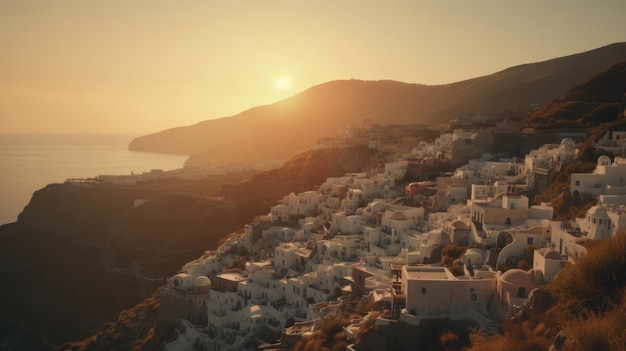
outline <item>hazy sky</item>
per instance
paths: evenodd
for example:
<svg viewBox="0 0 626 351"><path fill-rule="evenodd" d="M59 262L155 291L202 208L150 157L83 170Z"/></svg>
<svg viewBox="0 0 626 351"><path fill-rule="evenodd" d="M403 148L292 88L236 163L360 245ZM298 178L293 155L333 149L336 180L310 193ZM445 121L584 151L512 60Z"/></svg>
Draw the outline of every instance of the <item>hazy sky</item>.
<svg viewBox="0 0 626 351"><path fill-rule="evenodd" d="M626 41L625 28L626 1L529 0L394 1L338 0L285 1L263 0L246 1L180 0L57 0L0 0L0 132L130 132L145 133L235 114L254 106L272 103L321 83L338 79L389 79L413 83L442 84L490 74L515 65L539 61L594 49L611 43Z"/></svg>

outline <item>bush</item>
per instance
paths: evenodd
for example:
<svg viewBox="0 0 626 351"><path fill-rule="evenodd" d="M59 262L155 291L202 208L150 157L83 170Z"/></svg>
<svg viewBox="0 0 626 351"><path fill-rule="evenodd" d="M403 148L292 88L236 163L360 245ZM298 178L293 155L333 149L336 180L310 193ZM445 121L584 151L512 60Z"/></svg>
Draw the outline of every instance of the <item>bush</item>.
<svg viewBox="0 0 626 351"><path fill-rule="evenodd" d="M577 259L574 264L561 271L555 280L547 286L548 291L557 299L557 313L561 319L568 320L601 314L605 311L621 305L626 282L626 233L622 231L615 236L607 238L601 241L589 250L587 254Z"/></svg>
<svg viewBox="0 0 626 351"><path fill-rule="evenodd" d="M451 266L456 259L461 258L467 249L468 247L454 244L449 244L444 247L442 251L442 264L447 267Z"/></svg>
<svg viewBox="0 0 626 351"><path fill-rule="evenodd" d="M349 325L350 321L349 319L343 318L334 314L330 314L321 320L319 329L311 335L305 337L296 343L293 350L306 351L316 351L320 350L327 351L344 351L349 344L346 336L343 330L344 327Z"/></svg>

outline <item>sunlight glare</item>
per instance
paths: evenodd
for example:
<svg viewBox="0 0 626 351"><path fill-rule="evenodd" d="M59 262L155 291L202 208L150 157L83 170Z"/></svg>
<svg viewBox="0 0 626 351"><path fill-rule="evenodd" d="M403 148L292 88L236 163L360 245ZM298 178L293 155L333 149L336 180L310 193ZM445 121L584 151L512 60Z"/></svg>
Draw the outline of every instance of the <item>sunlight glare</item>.
<svg viewBox="0 0 626 351"><path fill-rule="evenodd" d="M275 81L274 85L277 90L288 90L291 86L291 79L287 76L282 75L284 76L279 76Z"/></svg>

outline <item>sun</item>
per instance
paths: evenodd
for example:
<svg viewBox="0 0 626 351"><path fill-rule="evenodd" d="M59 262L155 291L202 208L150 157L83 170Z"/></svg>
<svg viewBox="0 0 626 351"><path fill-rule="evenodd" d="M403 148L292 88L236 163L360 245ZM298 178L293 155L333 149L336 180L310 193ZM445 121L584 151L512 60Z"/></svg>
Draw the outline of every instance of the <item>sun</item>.
<svg viewBox="0 0 626 351"><path fill-rule="evenodd" d="M291 85L291 81L290 77L284 75L277 77L274 83L274 87L278 90L286 90L290 89Z"/></svg>

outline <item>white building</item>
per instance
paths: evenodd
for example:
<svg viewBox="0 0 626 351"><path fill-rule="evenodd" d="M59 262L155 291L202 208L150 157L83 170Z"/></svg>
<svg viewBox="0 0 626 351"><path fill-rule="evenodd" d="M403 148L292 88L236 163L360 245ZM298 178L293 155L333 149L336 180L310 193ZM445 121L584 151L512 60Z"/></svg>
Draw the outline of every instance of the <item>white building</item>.
<svg viewBox="0 0 626 351"><path fill-rule="evenodd" d="M560 144L546 144L539 148L540 149L533 150L525 156L525 168L528 173L532 173L537 168L551 169L552 168L560 163L572 161L576 156L576 149L574 140L570 138L564 138Z"/></svg>
<svg viewBox="0 0 626 351"><path fill-rule="evenodd" d="M413 325L419 325L423 319L442 319L446 318L457 319L466 318L474 313L487 316L487 305L495 292L495 271L476 271L476 275L472 277L455 277L446 267L416 266L403 266L402 271L402 288L406 297L406 304L400 315L401 320Z"/></svg>
<svg viewBox="0 0 626 351"><path fill-rule="evenodd" d="M591 173L572 173L570 187L571 194L574 198L578 198L584 193L589 194L596 197L602 194L611 195L622 194L626 194L626 158L616 157L612 164L610 157L603 155L598 158L597 164L595 170Z"/></svg>
<svg viewBox="0 0 626 351"><path fill-rule="evenodd" d="M604 150L612 153L616 155L626 156L626 131L608 131L596 144L596 148Z"/></svg>
<svg viewBox="0 0 626 351"><path fill-rule="evenodd" d="M528 271L517 269L511 269L498 276L496 288L498 301L503 308L506 315L510 315L515 312L515 306L521 306L529 296L530 292L535 289L540 287L554 279L563 267L565 261L558 252L547 248L543 248L534 251L533 258L533 268Z"/></svg>
<svg viewBox="0 0 626 351"><path fill-rule="evenodd" d="M626 206L602 205L597 205L591 207L587 212L585 217L581 218L576 218L576 222L584 236L590 239L599 240L608 236L612 236L616 235L617 231L621 229L626 229Z"/></svg>
<svg viewBox="0 0 626 351"><path fill-rule="evenodd" d="M501 250L497 259L497 266L505 263L507 259L518 257L524 254L529 247L539 248L543 247L543 243L550 238L550 227L548 221L543 225L535 226L530 228L522 227L518 227L506 230L500 232L496 241L496 246L502 249Z"/></svg>
<svg viewBox="0 0 626 351"><path fill-rule="evenodd" d="M297 267L301 267L302 270L307 263L312 249L308 249L305 244L296 242L281 242L275 249L273 262L276 270L287 269Z"/></svg>

